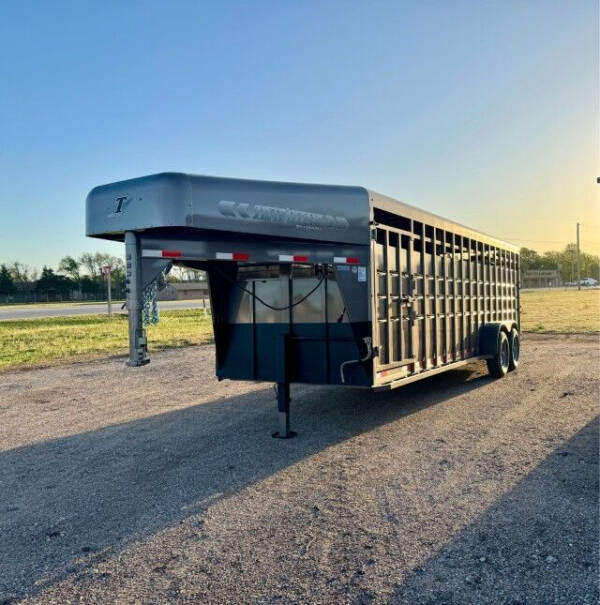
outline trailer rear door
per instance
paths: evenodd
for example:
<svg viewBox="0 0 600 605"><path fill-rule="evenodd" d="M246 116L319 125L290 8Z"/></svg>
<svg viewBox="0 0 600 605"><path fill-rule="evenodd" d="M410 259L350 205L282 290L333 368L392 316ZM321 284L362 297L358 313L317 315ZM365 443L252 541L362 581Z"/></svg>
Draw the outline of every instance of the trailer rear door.
<svg viewBox="0 0 600 605"><path fill-rule="evenodd" d="M388 375L396 374L415 362L418 344L415 340L415 321L418 315L419 295L419 287L418 272L410 270L418 259L414 258L412 238L392 229L378 227L373 245L375 271L374 280L374 340L379 349L379 354L375 361L376 382L385 382Z"/></svg>

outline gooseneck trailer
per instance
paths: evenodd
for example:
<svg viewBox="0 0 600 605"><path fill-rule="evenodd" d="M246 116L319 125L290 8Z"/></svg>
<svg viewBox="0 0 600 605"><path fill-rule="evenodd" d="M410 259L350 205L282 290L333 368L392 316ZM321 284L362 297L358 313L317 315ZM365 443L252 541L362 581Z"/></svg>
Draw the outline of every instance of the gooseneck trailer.
<svg viewBox="0 0 600 605"><path fill-rule="evenodd" d="M129 366L140 366L149 362L142 310L147 289L174 264L207 271L216 351L216 376L220 379L275 381L281 426L276 436L291 437L289 384L293 382L390 389L478 360L486 360L492 376L501 377L519 364L519 253L515 246L361 187L272 182L164 173L100 186L90 191L86 203L87 236L125 242L129 328Z"/></svg>

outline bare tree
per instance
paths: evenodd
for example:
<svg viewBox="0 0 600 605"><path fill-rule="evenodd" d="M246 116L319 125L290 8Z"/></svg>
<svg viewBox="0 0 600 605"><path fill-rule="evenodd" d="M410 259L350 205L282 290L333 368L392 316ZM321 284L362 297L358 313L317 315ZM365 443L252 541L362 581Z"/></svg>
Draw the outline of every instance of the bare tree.
<svg viewBox="0 0 600 605"><path fill-rule="evenodd" d="M23 284L36 280L38 276L37 270L33 269L22 263L15 261L9 268L10 273L14 282Z"/></svg>
<svg viewBox="0 0 600 605"><path fill-rule="evenodd" d="M124 272L124 263L122 258L105 253L98 252L94 253L85 252L79 257L79 264L85 268L91 277L99 277L102 273L102 267L109 265L113 268L113 272Z"/></svg>
<svg viewBox="0 0 600 605"><path fill-rule="evenodd" d="M62 273L71 278L75 283L79 283L81 278L80 273L80 264L74 257L70 256L65 256L60 260L58 267L58 272Z"/></svg>

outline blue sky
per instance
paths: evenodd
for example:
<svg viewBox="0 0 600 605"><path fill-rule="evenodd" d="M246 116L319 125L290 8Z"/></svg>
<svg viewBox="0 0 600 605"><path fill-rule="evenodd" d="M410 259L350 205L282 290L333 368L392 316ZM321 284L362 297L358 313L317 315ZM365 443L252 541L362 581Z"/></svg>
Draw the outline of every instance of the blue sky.
<svg viewBox="0 0 600 605"><path fill-rule="evenodd" d="M598 9L596 1L350 2L35 2L3 0L0 13L0 262L20 260L34 266L55 265L63 255L99 250L122 254L120 245L84 238L84 199L94 185L166 170L253 178L363 185L490 233L539 249L559 249L574 238L575 222L581 220L584 249L600 253L598 201Z"/></svg>

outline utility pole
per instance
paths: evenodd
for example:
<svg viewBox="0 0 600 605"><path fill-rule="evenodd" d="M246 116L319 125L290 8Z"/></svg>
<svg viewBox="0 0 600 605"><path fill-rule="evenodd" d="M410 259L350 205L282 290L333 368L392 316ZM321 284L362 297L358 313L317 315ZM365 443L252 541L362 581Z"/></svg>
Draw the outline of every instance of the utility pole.
<svg viewBox="0 0 600 605"><path fill-rule="evenodd" d="M578 290L581 290L581 285L580 262L580 224L578 221L577 225L576 238L576 256L577 280L577 284Z"/></svg>

